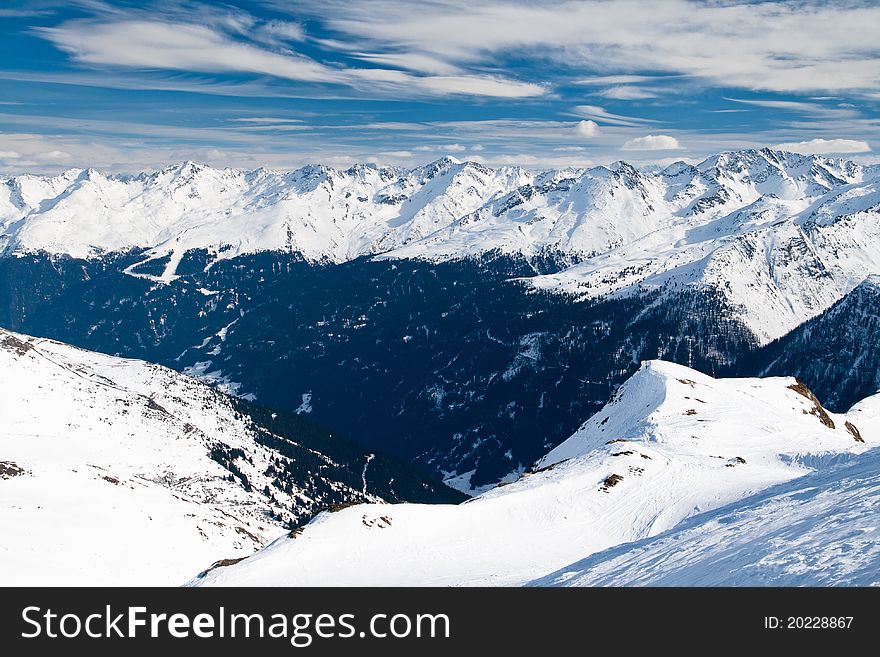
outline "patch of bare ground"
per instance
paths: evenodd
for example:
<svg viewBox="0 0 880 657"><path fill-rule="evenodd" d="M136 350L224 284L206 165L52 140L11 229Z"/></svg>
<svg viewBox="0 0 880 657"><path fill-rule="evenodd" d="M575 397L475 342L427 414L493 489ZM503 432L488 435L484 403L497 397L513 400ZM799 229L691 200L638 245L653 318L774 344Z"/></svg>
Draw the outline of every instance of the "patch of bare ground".
<svg viewBox="0 0 880 657"><path fill-rule="evenodd" d="M15 463L10 461L0 461L0 479L8 479L26 474L26 471Z"/></svg>
<svg viewBox="0 0 880 657"><path fill-rule="evenodd" d="M858 429L852 422L846 421L845 423L845 427L849 433L853 436L856 442L864 443L865 442L860 433Z"/></svg>
<svg viewBox="0 0 880 657"><path fill-rule="evenodd" d="M804 409L803 413L816 416L822 424L829 428L834 429L835 424L816 396L806 385L802 380L796 378L796 383L788 386L789 389L803 396L813 403L812 407L809 411Z"/></svg>
<svg viewBox="0 0 880 657"><path fill-rule="evenodd" d="M607 492L613 487L617 485L624 478L620 475L616 474L611 474L603 480L602 485L599 490L603 492Z"/></svg>

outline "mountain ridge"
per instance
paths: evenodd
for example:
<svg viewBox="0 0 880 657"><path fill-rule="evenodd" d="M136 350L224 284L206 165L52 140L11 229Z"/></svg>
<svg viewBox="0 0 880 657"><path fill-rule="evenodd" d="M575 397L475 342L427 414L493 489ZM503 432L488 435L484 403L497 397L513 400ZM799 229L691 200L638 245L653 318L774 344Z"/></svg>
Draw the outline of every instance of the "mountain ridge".
<svg viewBox="0 0 880 657"><path fill-rule="evenodd" d="M595 553L609 546L660 534L689 517L747 497L776 484L831 466L879 444L873 419L861 442L847 424L849 415L828 414L806 388L790 377L763 379L715 379L684 366L651 360L627 381L614 398L575 433L517 480L497 487L457 507L427 507L415 505L360 505L318 516L294 538L281 538L245 561L193 578L193 585L348 585L375 586L520 585L572 562L568 555Z"/></svg>
<svg viewBox="0 0 880 657"><path fill-rule="evenodd" d="M844 160L756 149L717 154L696 165L678 162L658 171L644 172L622 161L610 166L537 172L518 167L492 168L447 157L414 169L358 165L342 170L315 164L292 171L218 169L187 162L150 173L105 176L93 170L72 170L55 177L24 176L0 178L0 254L13 255L40 252L90 259L113 253L142 252L141 262L128 272L162 284L175 279L186 253L205 251L209 262L269 251L297 254L312 263L341 263L364 256L391 259L410 258L438 262L496 254L555 260L558 272L531 278L529 284L586 298L697 286L717 290L739 310L760 342L768 342L828 308L868 274L880 272L880 238L874 220L880 210L880 188L875 169Z"/></svg>
<svg viewBox="0 0 880 657"><path fill-rule="evenodd" d="M7 530L0 535L0 548L5 555L4 583L49 584L174 584L195 565L205 567L216 559L245 556L328 506L362 500L401 499L457 501L463 498L380 454L366 451L307 422L253 407L222 394L200 382L154 364L108 356L0 329L0 382L6 392L0 399L0 521Z"/></svg>

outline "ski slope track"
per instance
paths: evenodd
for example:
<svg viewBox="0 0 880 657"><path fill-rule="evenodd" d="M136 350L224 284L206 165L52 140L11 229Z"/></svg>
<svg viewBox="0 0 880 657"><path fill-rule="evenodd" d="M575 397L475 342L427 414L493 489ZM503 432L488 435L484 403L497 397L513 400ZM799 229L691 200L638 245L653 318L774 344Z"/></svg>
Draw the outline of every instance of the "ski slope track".
<svg viewBox="0 0 880 657"><path fill-rule="evenodd" d="M626 544L593 556L533 582L533 586L880 586L880 529L876 523L880 508L880 451L875 449L868 454L847 461L839 467L805 476L718 510L696 516L667 533L632 544Z"/></svg>
<svg viewBox="0 0 880 657"><path fill-rule="evenodd" d="M522 585L612 547L660 535L706 513L749 498L778 484L808 482L807 476L823 477L841 464L876 463L876 456L857 461L880 442L879 397L867 399L844 416L827 412L804 385L792 378L714 379L686 367L661 361L649 361L621 387L610 402L518 480L495 488L458 506L364 504L321 514L294 536L282 537L244 561L192 578L191 585L288 585L429 586ZM663 564L652 564L650 568L662 574Z"/></svg>
<svg viewBox="0 0 880 657"><path fill-rule="evenodd" d="M762 344L776 338L831 306L870 274L880 273L880 200L876 167L864 167L849 161L761 149L722 153L694 166L680 162L659 171L641 171L622 161L608 167L535 172L516 167L492 168L448 158L412 170L361 165L342 170L316 165L291 172L220 170L188 162L139 176L105 175L92 170L72 170L54 178L24 175L0 179L0 254L13 255L41 252L91 259L122 252L143 253L143 260L127 269L129 274L165 283L175 279L178 266L188 251L204 250L210 261L266 251L293 253L314 263L340 263L363 256L422 259L435 262L500 254L553 259L560 271L528 279L535 288L566 292L585 299L707 288L720 294L732 316L741 320ZM152 262L148 274L137 266Z"/></svg>

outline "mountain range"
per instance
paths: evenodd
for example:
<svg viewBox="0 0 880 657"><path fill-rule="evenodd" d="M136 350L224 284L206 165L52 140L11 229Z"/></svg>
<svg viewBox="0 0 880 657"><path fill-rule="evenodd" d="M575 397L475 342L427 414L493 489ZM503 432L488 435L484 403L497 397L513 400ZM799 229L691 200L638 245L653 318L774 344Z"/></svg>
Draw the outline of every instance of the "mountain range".
<svg viewBox="0 0 880 657"><path fill-rule="evenodd" d="M880 168L842 160L762 149L721 153L696 164L682 163L642 170L621 161L607 167L537 172L515 167L492 168L447 157L415 170L361 165L342 170L316 165L290 172L219 170L190 162L130 177L76 169L54 177L20 175L0 180L0 326L106 353L151 361L200 378L227 393L305 415L419 466L470 494L516 477L600 408L643 360L668 359L715 375L797 374L837 411L876 391L860 321L862 282L880 271ZM817 365L816 340L791 338L813 321L837 327L835 306L853 307L851 349L840 352L836 372ZM857 376L844 374L856 363L866 363Z"/></svg>
<svg viewBox="0 0 880 657"><path fill-rule="evenodd" d="M880 167L764 149L721 153L703 161L642 169L626 164L542 172L446 159L412 169L359 165L343 170L316 165L289 172L221 170L189 162L133 176L74 169L58 176L12 176L0 179L0 378L9 393L0 398L0 522L17 529L0 537L12 582L231 585L330 585L873 584L879 432Z"/></svg>
<svg viewBox="0 0 880 657"><path fill-rule="evenodd" d="M143 251L143 258L128 270L135 276L151 262L154 273L140 273L158 281L172 281L186 252L205 250L210 262L266 251L294 253L311 262L344 262L366 255L447 261L493 253L556 257L563 272L531 281L537 287L567 290L588 297L698 285L714 289L742 310L743 320L761 342L776 338L831 305L864 278L863 270L878 268L876 213L880 204L876 169L845 161L762 149L723 153L693 166L680 161L659 171L643 172L621 161L609 167L536 173L515 167L492 168L447 157L414 170L360 165L343 171L314 165L288 173L215 169L188 162L149 174L105 176L93 170L70 170L57 177L16 176L0 181L0 253L44 252L86 259L122 252Z"/></svg>

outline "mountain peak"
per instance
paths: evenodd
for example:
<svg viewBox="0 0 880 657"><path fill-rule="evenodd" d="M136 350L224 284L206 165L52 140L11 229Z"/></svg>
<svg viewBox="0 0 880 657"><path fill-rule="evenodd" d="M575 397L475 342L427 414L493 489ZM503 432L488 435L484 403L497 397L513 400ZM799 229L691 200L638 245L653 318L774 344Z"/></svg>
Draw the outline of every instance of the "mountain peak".
<svg viewBox="0 0 880 657"><path fill-rule="evenodd" d="M437 165L442 166L456 165L461 164L464 162L453 156L446 155L431 163L427 166Z"/></svg>
<svg viewBox="0 0 880 657"><path fill-rule="evenodd" d="M239 584L306 585L513 585L572 563L571 555L582 557L608 547L659 534L701 511L714 509L781 482L803 475L809 469L868 450L843 425L833 430L808 411L816 402L793 389L794 379L714 379L688 368L659 361L649 361L627 382L621 392L562 446L579 447L564 455L555 450L518 480L491 490L461 506L444 508L408 505L365 505L321 516L305 527L302 537L277 541L252 558L191 581L197 585ZM389 542L386 527L394 527L394 540Z"/></svg>
<svg viewBox="0 0 880 657"><path fill-rule="evenodd" d="M536 464L541 468L590 453L610 440L674 443L680 448L712 454L728 441L732 447L739 440L743 450L749 450L750 441L758 441L770 431L757 418L775 416L793 432L786 449L795 449L797 430L816 437L803 443L802 448L809 451L812 439L829 445L838 440L843 446L853 439L841 422L835 423L809 390L791 377L760 379L717 379L683 365L659 360L642 362L641 368L629 378L602 410L591 418L570 438L558 446ZM783 447L781 442L772 449Z"/></svg>

